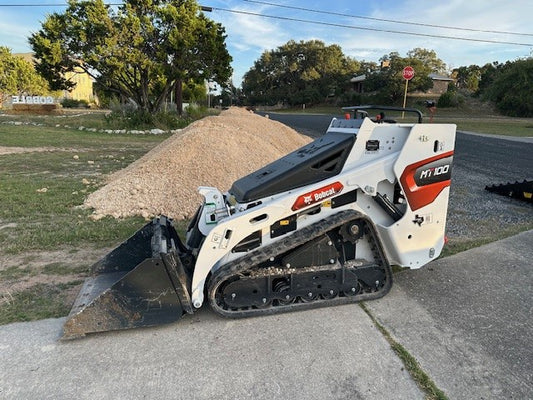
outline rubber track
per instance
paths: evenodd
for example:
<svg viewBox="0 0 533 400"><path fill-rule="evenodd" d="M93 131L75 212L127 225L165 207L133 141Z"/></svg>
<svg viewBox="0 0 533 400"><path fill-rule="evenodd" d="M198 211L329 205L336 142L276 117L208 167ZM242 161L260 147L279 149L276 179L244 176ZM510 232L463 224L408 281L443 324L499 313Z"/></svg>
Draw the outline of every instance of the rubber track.
<svg viewBox="0 0 533 400"><path fill-rule="evenodd" d="M380 298L387 294L392 286L392 271L379 240L373 223L364 215L354 210L348 210L340 212L307 227L302 228L291 235L270 245L257 249L234 261L222 266L211 276L208 286L208 294L210 305L214 311L226 317L239 318L262 315L267 315L322 307L339 305ZM235 276L244 274L255 266L267 261L273 256L283 254L324 234L329 231L340 227L348 221L362 219L371 227L371 235L376 255L382 261L385 274L385 284L377 292L363 293L353 296L338 297L331 299L318 299L311 302L272 306L265 308L251 308L243 310L226 310L218 305L216 299L217 290L221 284Z"/></svg>

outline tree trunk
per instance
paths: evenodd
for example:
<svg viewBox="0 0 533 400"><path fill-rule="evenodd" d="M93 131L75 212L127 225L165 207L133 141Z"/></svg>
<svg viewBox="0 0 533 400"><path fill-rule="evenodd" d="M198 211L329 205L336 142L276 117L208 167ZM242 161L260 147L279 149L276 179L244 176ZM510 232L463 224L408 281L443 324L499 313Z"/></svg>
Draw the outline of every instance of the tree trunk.
<svg viewBox="0 0 533 400"><path fill-rule="evenodd" d="M168 94L173 90L173 86L169 83L167 83L163 89L162 92L159 96L154 102L154 109L156 112L161 110L162 104L163 104L167 102ZM166 111L166 106L165 109Z"/></svg>
<svg viewBox="0 0 533 400"><path fill-rule="evenodd" d="M140 95L139 93L140 101L140 106L141 110L146 111L149 113L153 113L157 111L153 108L154 104L150 100L149 91L150 93L149 87L149 83L148 74L146 70L142 70L140 76Z"/></svg>
<svg viewBox="0 0 533 400"><path fill-rule="evenodd" d="M177 113L181 116L183 112L183 108L182 89L182 81L181 79L177 79L175 85L175 98Z"/></svg>

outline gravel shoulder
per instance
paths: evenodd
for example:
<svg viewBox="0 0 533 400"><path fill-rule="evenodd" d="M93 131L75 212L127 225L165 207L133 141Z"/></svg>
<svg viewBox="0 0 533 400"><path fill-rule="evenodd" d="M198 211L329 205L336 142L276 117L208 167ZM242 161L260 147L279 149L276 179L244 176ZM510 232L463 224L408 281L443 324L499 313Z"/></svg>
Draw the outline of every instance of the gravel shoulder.
<svg viewBox="0 0 533 400"><path fill-rule="evenodd" d="M526 142L524 137L514 141L507 138L493 138L489 140L484 136L458 132L456 142L447 223L447 234L451 240L480 240L493 238L500 239L505 231L510 231L521 226L525 229L533 229L533 204L505 197L486 191L484 187L496 184L533 179L533 171L531 167L533 160L533 143Z"/></svg>

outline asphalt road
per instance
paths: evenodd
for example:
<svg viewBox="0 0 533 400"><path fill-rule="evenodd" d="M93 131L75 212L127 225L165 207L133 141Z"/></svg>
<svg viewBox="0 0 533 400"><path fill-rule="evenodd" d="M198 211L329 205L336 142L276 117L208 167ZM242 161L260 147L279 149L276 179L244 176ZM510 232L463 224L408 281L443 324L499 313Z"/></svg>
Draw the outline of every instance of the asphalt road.
<svg viewBox="0 0 533 400"><path fill-rule="evenodd" d="M278 121L290 127L303 134L313 137L317 137L325 133L333 117L340 118L343 116L339 115L311 114L287 114L283 113L259 112L257 113L261 115L267 115L270 119Z"/></svg>

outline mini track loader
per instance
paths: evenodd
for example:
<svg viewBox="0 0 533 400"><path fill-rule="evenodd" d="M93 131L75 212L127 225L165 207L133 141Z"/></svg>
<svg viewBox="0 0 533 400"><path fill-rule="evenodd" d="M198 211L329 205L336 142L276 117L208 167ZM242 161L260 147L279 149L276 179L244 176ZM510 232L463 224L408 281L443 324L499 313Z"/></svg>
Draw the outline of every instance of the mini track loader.
<svg viewBox="0 0 533 400"><path fill-rule="evenodd" d="M226 194L212 187L200 187L204 200L192 220L182 242L168 217L161 216L144 227L93 266L92 275L85 283L64 326L64 338L75 338L89 333L169 323L193 312L208 302L214 311L226 317L247 317L371 300L385 295L392 286L391 264L418 269L437 257L443 247L455 137L455 125L422 124L422 115L418 110L375 106L361 106L343 109L352 118L332 120L325 134L314 141L253 173L236 181ZM382 114L389 110L416 113L419 123L398 123ZM375 121L368 116L369 108L383 111Z"/></svg>

